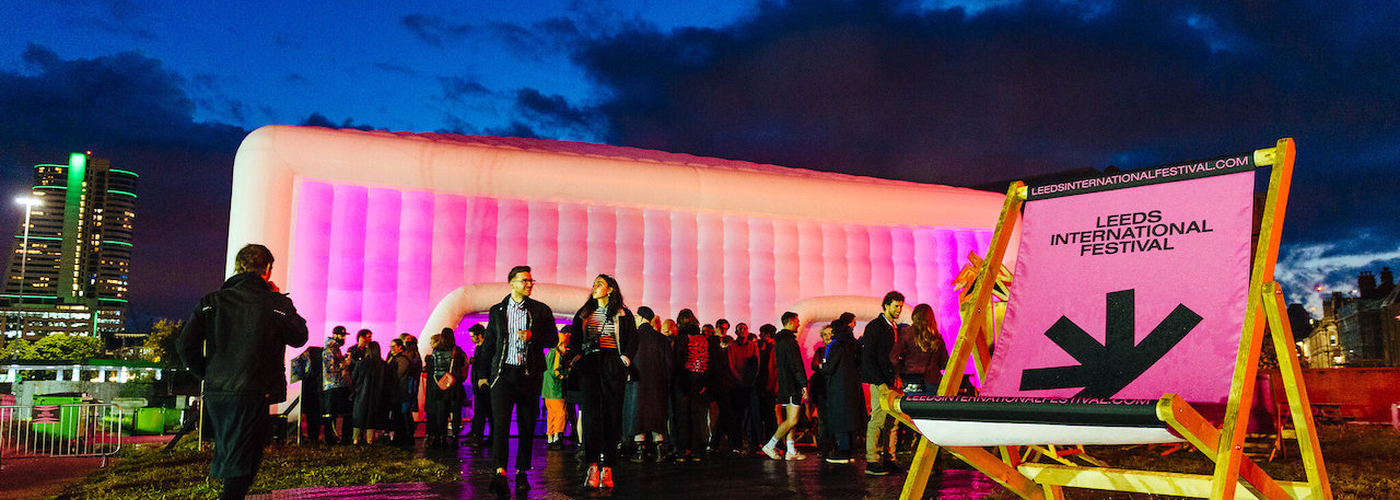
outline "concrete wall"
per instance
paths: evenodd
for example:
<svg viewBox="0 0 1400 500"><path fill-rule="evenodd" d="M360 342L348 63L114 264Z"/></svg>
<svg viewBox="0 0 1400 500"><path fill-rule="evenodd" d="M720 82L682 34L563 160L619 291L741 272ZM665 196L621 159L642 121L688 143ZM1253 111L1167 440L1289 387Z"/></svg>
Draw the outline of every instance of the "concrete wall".
<svg viewBox="0 0 1400 500"><path fill-rule="evenodd" d="M100 402L110 402L118 396L124 384L115 382L57 381L45 380L43 381L24 381L14 385L14 393L17 405L31 405L35 395L75 392L88 394Z"/></svg>

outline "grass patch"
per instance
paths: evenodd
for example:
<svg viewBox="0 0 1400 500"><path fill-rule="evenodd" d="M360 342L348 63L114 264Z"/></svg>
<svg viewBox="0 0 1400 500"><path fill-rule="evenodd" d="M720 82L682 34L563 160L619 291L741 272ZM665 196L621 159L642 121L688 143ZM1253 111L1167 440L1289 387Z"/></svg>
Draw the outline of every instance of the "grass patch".
<svg viewBox="0 0 1400 500"><path fill-rule="evenodd" d="M272 445L268 448L251 493L265 493L275 490L310 487L328 487L410 482L452 482L461 480L460 475L442 464L413 457L410 452L392 446L328 447ZM167 453L155 447L142 447L123 452L109 466L90 475L78 484L70 485L52 498L60 500L79 499L107 500L130 499L216 499L221 487L221 481L206 479L212 449L196 450L193 440L184 442L175 449Z"/></svg>

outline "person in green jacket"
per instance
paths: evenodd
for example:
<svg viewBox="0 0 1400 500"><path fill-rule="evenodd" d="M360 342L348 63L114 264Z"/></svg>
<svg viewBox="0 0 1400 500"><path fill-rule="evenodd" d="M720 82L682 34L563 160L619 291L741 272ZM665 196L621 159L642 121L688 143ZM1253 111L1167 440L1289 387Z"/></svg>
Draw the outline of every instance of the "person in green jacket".
<svg viewBox="0 0 1400 500"><path fill-rule="evenodd" d="M551 451L559 451L563 450L562 436L565 430L568 419L566 413L564 378L562 362L560 354L566 350L572 333L571 325L563 328L559 333L559 343L546 352L546 370L544 374L542 389L542 396L545 402L546 412L546 423L547 449Z"/></svg>

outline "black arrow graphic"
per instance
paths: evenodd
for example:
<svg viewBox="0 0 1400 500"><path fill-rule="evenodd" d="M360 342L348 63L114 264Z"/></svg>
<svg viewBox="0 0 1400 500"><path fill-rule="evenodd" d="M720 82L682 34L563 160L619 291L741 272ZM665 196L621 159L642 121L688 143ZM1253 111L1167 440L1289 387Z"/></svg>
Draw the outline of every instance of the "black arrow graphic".
<svg viewBox="0 0 1400 500"><path fill-rule="evenodd" d="M1020 387L1021 391L1083 387L1074 397L1110 399L1148 369L1177 344L1201 321L1202 317L1180 304L1139 343L1135 345L1135 289L1130 289L1106 294L1106 321L1105 342L1101 344L1068 318L1062 315L1044 334L1078 361L1079 365L1024 370Z"/></svg>

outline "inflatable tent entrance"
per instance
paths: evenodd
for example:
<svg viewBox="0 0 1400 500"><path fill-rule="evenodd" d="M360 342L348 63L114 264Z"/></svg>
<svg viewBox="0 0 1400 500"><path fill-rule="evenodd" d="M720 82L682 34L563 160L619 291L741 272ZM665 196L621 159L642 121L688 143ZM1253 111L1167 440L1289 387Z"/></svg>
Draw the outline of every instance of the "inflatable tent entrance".
<svg viewBox="0 0 1400 500"><path fill-rule="evenodd" d="M582 303L593 275L615 274L630 306L649 305L664 318L690 307L706 322L722 317L751 324L776 323L784 310L798 307L809 325L850 310L865 320L879 313L879 297L889 290L902 290L909 302L933 304L942 332L951 339L959 329L958 300L950 284L971 253L986 253L1002 196L975 190L845 175L620 147L533 139L337 130L314 127L270 126L253 131L242 143L235 161L229 241L229 270L235 250L251 241L267 245L278 258L273 279L290 293L313 333L311 344L318 345L333 325L373 329L381 340L399 332L434 333L444 326L457 326L463 315L481 312L506 294L505 273L516 264L531 265L538 284L534 292L560 315L570 315ZM810 353L817 336L805 335L804 352Z"/></svg>

